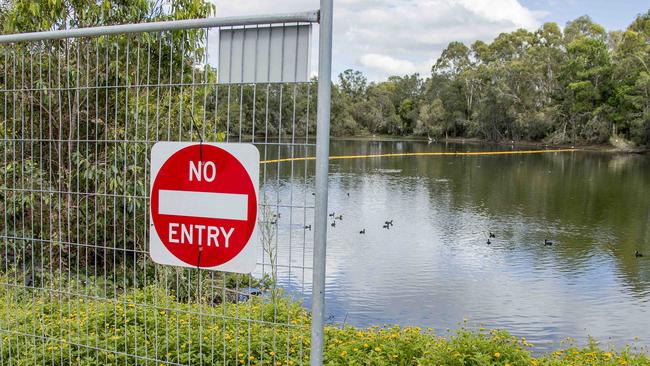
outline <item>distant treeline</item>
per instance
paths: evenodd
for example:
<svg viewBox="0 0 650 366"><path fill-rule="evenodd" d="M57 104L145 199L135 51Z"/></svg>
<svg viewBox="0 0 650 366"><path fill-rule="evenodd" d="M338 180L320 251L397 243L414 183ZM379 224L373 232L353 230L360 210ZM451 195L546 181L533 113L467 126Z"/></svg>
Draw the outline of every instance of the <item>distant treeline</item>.
<svg viewBox="0 0 650 366"><path fill-rule="evenodd" d="M626 30L609 32L586 16L570 21L563 30L555 23L546 23L534 33L523 29L508 33L501 33L490 45L478 40L469 47L459 41L450 43L432 68L431 77L423 78L418 74L389 77L387 81L369 83L360 71L348 70L341 73L333 91L332 130L334 135L380 134L429 136L433 138L450 137L473 137L498 141L523 140L553 143L607 143L613 137L628 140L638 145L650 145L650 11L638 16Z"/></svg>

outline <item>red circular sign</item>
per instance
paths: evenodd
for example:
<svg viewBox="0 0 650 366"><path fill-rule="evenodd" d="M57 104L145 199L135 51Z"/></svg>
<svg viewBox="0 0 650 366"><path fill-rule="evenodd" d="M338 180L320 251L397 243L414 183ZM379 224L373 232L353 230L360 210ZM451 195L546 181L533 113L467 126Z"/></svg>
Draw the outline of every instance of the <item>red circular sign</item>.
<svg viewBox="0 0 650 366"><path fill-rule="evenodd" d="M161 241L176 258L192 266L213 267L228 262L241 252L248 242L254 230L257 217L257 199L254 185L244 166L231 154L225 150L215 146L198 144L186 147L176 152L167 159L158 172L153 183L151 198L152 222Z"/></svg>

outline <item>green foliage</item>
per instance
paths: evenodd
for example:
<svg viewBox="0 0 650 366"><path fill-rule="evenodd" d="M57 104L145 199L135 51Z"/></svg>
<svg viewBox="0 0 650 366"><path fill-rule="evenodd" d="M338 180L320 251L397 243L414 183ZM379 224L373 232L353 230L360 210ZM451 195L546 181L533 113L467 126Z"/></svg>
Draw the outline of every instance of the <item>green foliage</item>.
<svg viewBox="0 0 650 366"><path fill-rule="evenodd" d="M218 126L221 121L216 117L199 121L195 116L206 116L204 99L219 91L176 86L163 88L131 87L144 84L190 83L198 77L213 81L215 72L208 67L204 72L194 72L195 63L203 59L204 30L153 34L104 36L96 38L23 43L1 46L0 89L21 91L3 93L0 126L5 143L0 179L2 190L0 211L8 219L0 224L0 232L15 239L1 241L2 255L10 258L3 263L24 263L33 256L49 268L64 269L70 262L99 267L98 256L103 265L122 261L114 258L145 251L146 187L149 148L155 140L180 138L183 131L191 139L199 139L201 129L206 140L217 141L223 136ZM120 23L205 17L213 13L213 5L202 0L183 0L166 9L158 2L142 0L132 2L39 0L35 1L15 1L0 10L4 33L34 31ZM28 237L44 241L59 249L44 256L14 243ZM152 74L150 65L156 65L162 70L185 70L177 76L167 73ZM100 250L103 246L124 248L124 252ZM90 251L68 243L89 244ZM192 122L188 132L183 130L184 120ZM167 123L159 127L160 119Z"/></svg>
<svg viewBox="0 0 650 366"><path fill-rule="evenodd" d="M4 141L0 175L0 228L3 239L0 243L0 270L28 270L32 262L51 270L64 271L72 266L88 268L90 272L107 269L109 274L122 267L141 265L147 248L149 210L148 206L149 152L155 141L223 141L227 133L231 139L242 139L251 134L283 137L295 131L294 137L315 135L315 97L312 83L296 85L216 85L216 69L205 64L205 30L187 30L9 44L0 46L0 98L0 134ZM15 1L0 9L3 31L9 33L122 23L207 17L215 10L210 2L202 0L181 0L168 7L157 1L78 1L40 0L35 2ZM52 251L37 250L39 246L25 244L25 238L48 245ZM133 278L133 283L145 284Z"/></svg>
<svg viewBox="0 0 650 366"><path fill-rule="evenodd" d="M0 339L0 359L12 359L15 365L47 364L52 365L131 365L143 362L142 358L157 359L166 363L204 363L249 364L297 365L309 363L310 316L300 304L283 297L271 301L256 297L235 303L180 302L175 295L153 286L129 292L105 300L41 294L2 287L0 291L0 317L3 321L3 328L20 332L5 332ZM325 345L324 364L329 365L477 365L549 365L650 365L650 359L627 348L618 351L600 349L594 341L584 348L574 346L541 356L534 356L534 347L524 339L519 339L502 330L474 331L462 328L444 337L416 327L375 327L364 329L347 326L326 326L325 331ZM35 340L22 333L40 335Z"/></svg>
<svg viewBox="0 0 650 366"><path fill-rule="evenodd" d="M431 77L423 80L417 75L390 78L386 81L368 83L359 71L347 70L341 75L333 94L333 133L339 135L357 134L366 132L405 135L409 134L460 137L475 137L492 140L526 140L556 143L606 143L611 137L629 140L638 145L650 145L650 11L638 16L625 32L606 32L604 28L585 16L569 22L563 32L556 23L546 23L535 32L520 29L510 33L502 33L490 44L478 40L469 47L460 42L450 42L432 68Z"/></svg>
<svg viewBox="0 0 650 366"><path fill-rule="evenodd" d="M203 18L213 14L215 9L214 5L203 0L182 0L171 2L171 8L165 8L163 3L158 1L142 0L122 1L106 0L15 0L8 3L5 8L0 7L0 19L2 19L2 33L16 33L42 31L60 29L143 22L197 18Z"/></svg>
<svg viewBox="0 0 650 366"><path fill-rule="evenodd" d="M414 133L418 135L426 135L430 137L447 137L450 127L449 123L446 121L445 116L446 112L444 108L444 105L441 99L437 98L430 104L425 104L420 107L418 119Z"/></svg>
<svg viewBox="0 0 650 366"><path fill-rule="evenodd" d="M16 365L50 364L57 365L131 365L156 356L164 362L178 364L193 364L208 360L228 360L230 365L244 359L258 365L261 359L266 363L275 358L288 359L297 363L299 359L298 345L301 338L308 338L309 318L301 305L280 297L271 304L257 297L244 302L214 304L183 302L166 291L152 287L133 291L103 301L49 297L37 298L28 294L0 290L0 316L3 320L3 329L23 329L47 337L44 342L27 342L17 333L4 333L0 341L2 345L0 359L12 359ZM248 348L247 338L251 336L251 349ZM285 326L268 326L274 322ZM244 318L255 319L250 324ZM279 354L273 357L274 350Z"/></svg>

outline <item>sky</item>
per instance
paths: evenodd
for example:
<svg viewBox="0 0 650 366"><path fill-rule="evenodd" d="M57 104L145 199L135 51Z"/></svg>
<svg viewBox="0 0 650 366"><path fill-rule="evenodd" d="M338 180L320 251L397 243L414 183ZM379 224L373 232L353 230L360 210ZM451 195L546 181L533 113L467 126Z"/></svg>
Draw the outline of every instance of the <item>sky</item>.
<svg viewBox="0 0 650 366"><path fill-rule="evenodd" d="M491 41L499 34L521 28L536 30L543 22L553 21L562 26L568 21L583 15L588 15L608 30L623 29L639 14L650 9L650 4L645 0L334 0L333 78L346 69L350 68L362 71L370 80L382 80L391 75L403 75L418 72L424 76L429 75L431 67L449 42L462 41L469 45L476 40ZM217 16L231 16L290 12L318 9L319 0L210 0L216 4ZM312 52L312 74L316 71L316 52ZM313 43L316 50L318 32L313 32Z"/></svg>

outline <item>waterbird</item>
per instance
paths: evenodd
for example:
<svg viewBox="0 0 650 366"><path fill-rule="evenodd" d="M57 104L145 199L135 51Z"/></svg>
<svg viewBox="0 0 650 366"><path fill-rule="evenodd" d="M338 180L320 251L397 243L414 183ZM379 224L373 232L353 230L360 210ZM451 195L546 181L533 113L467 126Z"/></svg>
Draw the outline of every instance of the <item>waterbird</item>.
<svg viewBox="0 0 650 366"><path fill-rule="evenodd" d="M335 216L335 212L331 212L333 213L329 213L330 218L331 217L334 217Z"/></svg>
<svg viewBox="0 0 650 366"><path fill-rule="evenodd" d="M489 238L496 238L495 234L491 232L489 232Z"/></svg>
<svg viewBox="0 0 650 366"><path fill-rule="evenodd" d="M547 246L551 246L555 243L554 242L547 239L544 239L544 245Z"/></svg>
<svg viewBox="0 0 650 366"><path fill-rule="evenodd" d="M365 230L366 232L365 228L363 229L360 231L359 230L359 234L365 234Z"/></svg>
<svg viewBox="0 0 650 366"><path fill-rule="evenodd" d="M394 226L393 221L392 219L388 221L385 221L385 225L390 226Z"/></svg>
<svg viewBox="0 0 650 366"><path fill-rule="evenodd" d="M347 194L348 198L350 195L349 191Z"/></svg>
<svg viewBox="0 0 650 366"><path fill-rule="evenodd" d="M635 250L635 257L638 258L643 257L643 254L641 253L637 250L636 252Z"/></svg>
<svg viewBox="0 0 650 366"><path fill-rule="evenodd" d="M490 239L488 237L487 242L487 244L490 245L491 243Z"/></svg>
<svg viewBox="0 0 650 366"><path fill-rule="evenodd" d="M306 225L305 224L304 229L309 229L311 232L312 225L311 224L310 225Z"/></svg>
<svg viewBox="0 0 650 366"><path fill-rule="evenodd" d="M312 192L311 195L314 196L315 196L315 192Z"/></svg>
<svg viewBox="0 0 650 366"><path fill-rule="evenodd" d="M331 224L332 227L335 227L336 225L336 221L333 221Z"/></svg>
<svg viewBox="0 0 650 366"><path fill-rule="evenodd" d="M342 214L340 215L335 217L335 221L337 219L342 221L343 215Z"/></svg>
<svg viewBox="0 0 650 366"><path fill-rule="evenodd" d="M389 224L385 224L384 226L383 224L383 228L388 229L390 228Z"/></svg>

